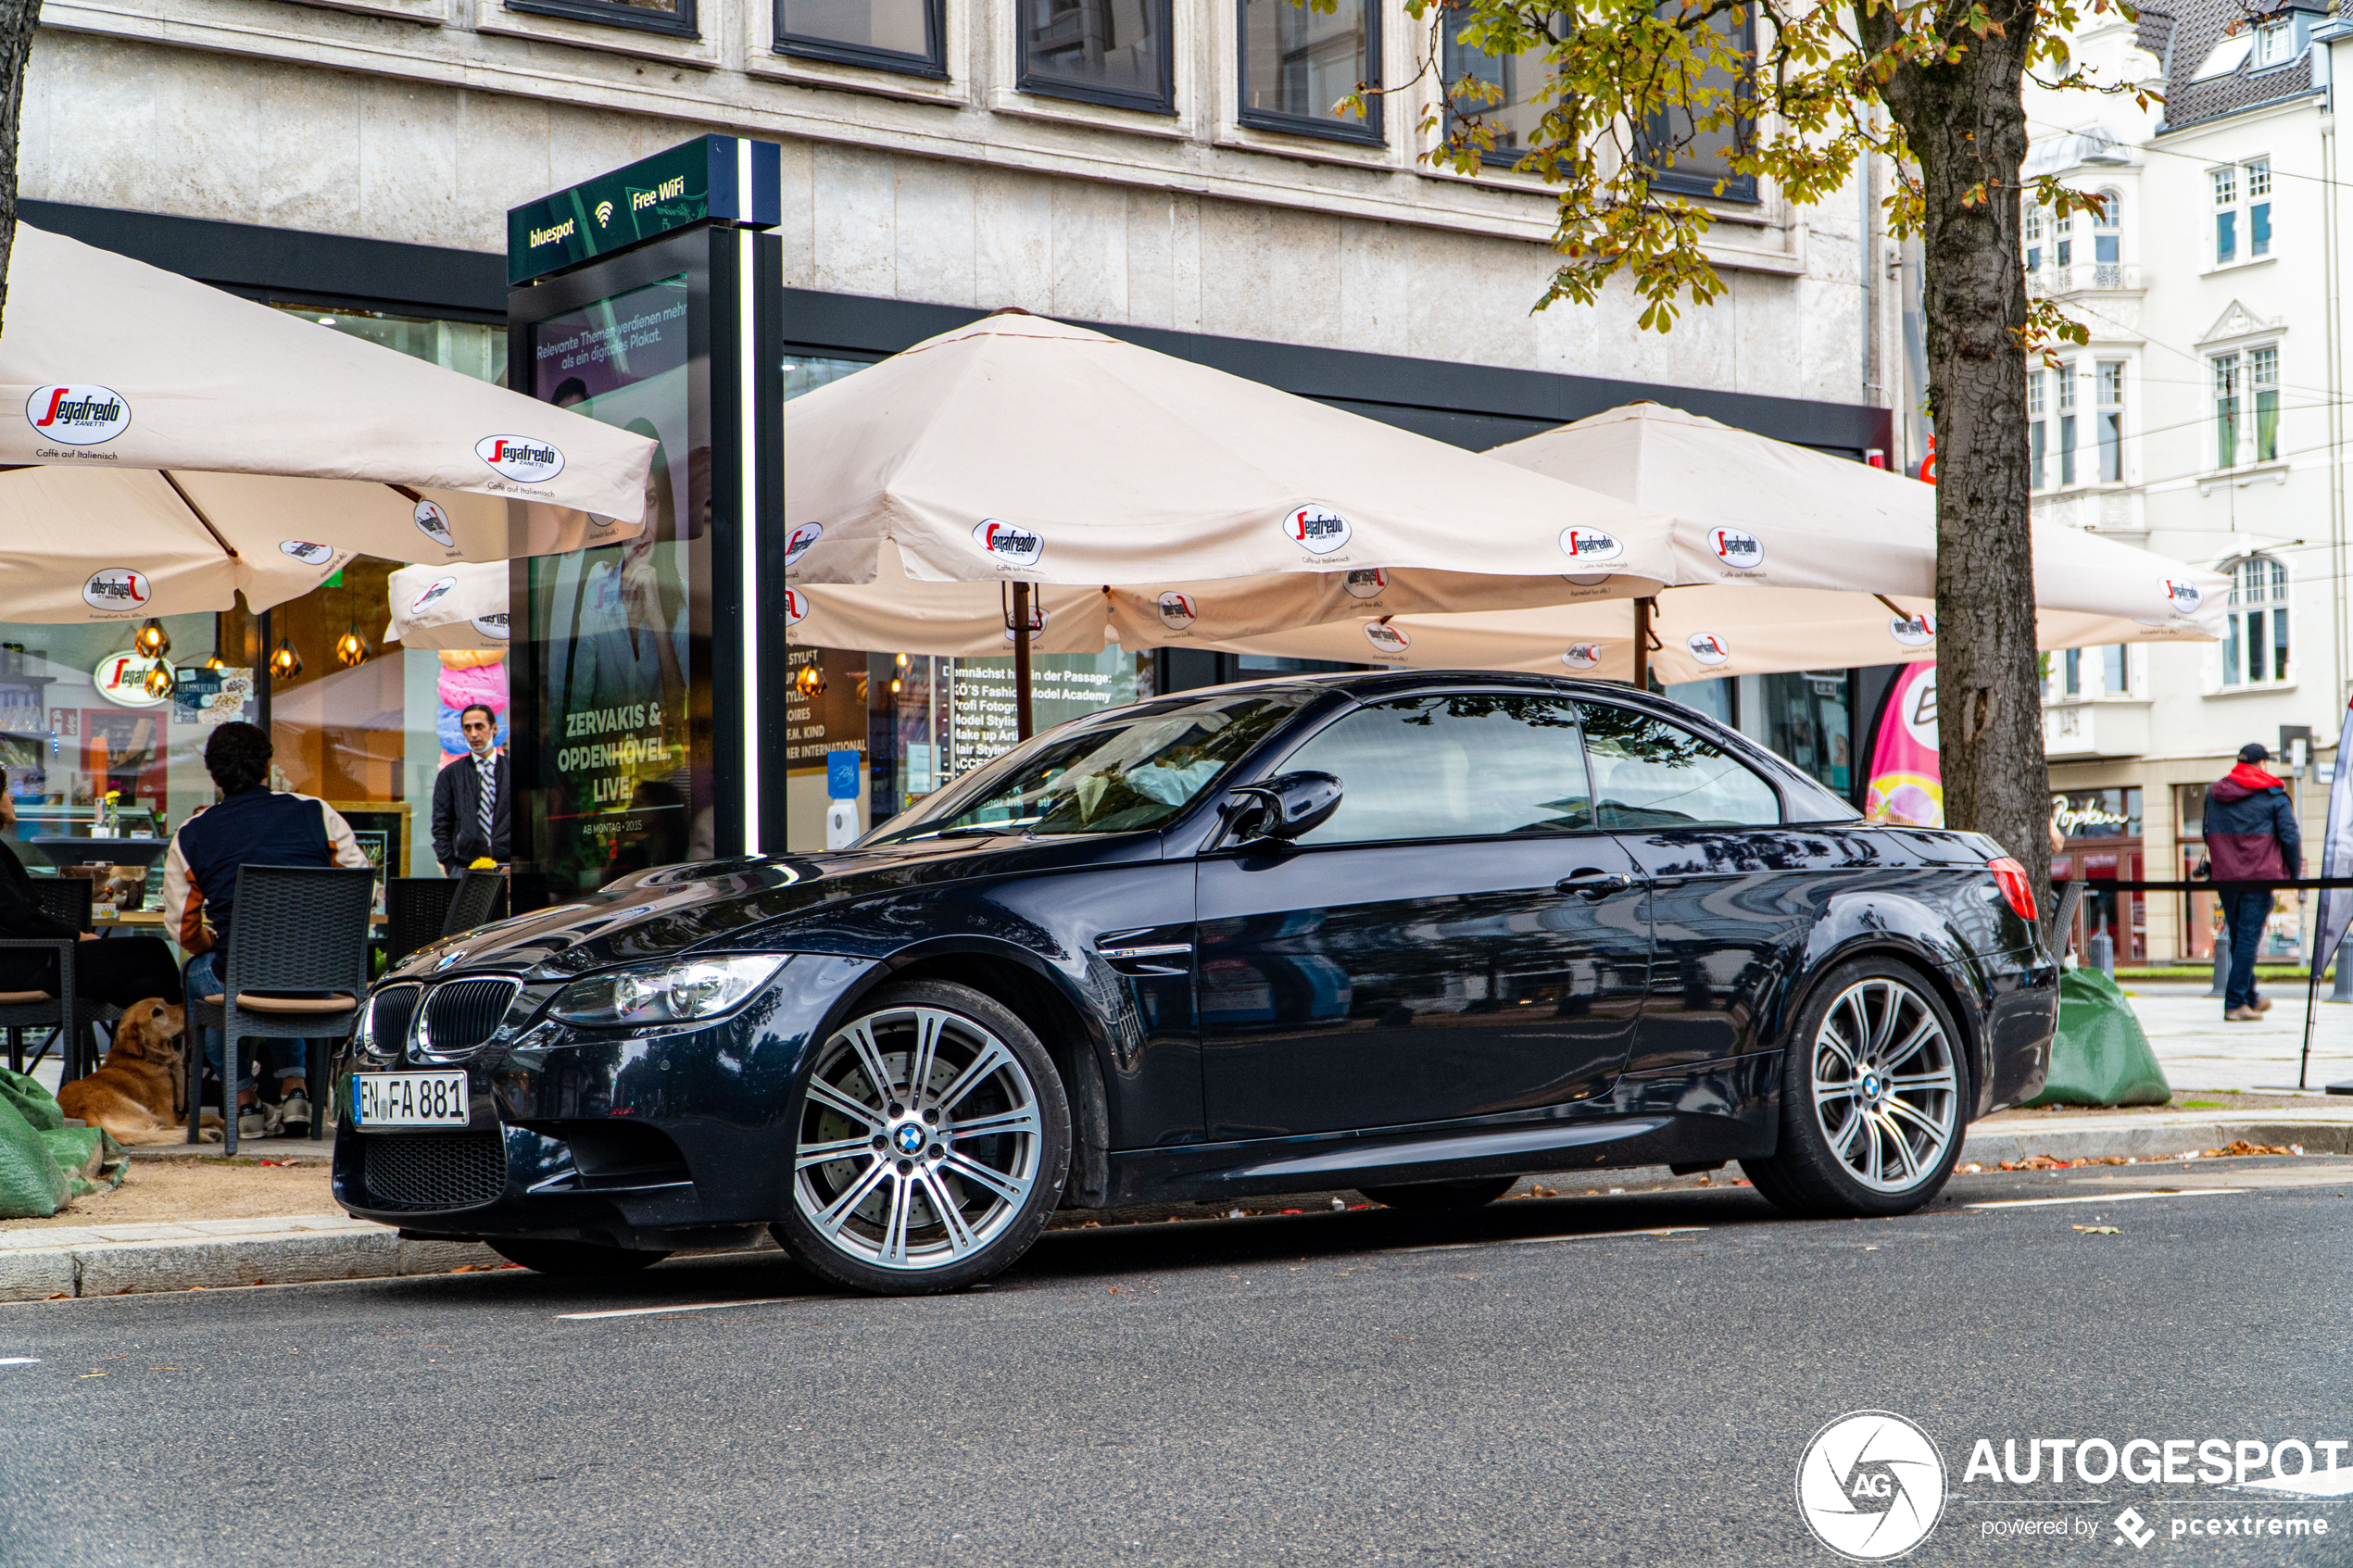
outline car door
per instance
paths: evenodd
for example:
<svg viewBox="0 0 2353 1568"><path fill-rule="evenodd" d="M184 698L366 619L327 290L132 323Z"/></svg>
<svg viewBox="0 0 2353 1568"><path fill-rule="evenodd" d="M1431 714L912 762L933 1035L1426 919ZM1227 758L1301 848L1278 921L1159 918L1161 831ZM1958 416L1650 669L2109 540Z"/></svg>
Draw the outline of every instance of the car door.
<svg viewBox="0 0 2353 1568"><path fill-rule="evenodd" d="M1828 884L1810 874L1818 868L1805 834L1783 829L1781 797L1767 778L1699 732L1635 708L1589 701L1581 705L1597 822L1623 845L1649 882L1654 921L1653 977L1630 1064L1634 1072L1670 1068L1731 1057L1755 1048L1756 1026L1794 969Z"/></svg>
<svg viewBox="0 0 2353 1568"><path fill-rule="evenodd" d="M1344 792L1339 811L1296 844L1215 847L1198 859L1199 994L1208 1136L1235 1139L1424 1123L1540 1108L1598 1094L1623 1067L1643 998L1651 946L1647 903L1630 855L1593 823L1573 702L1526 690L1413 696L1349 710L1299 746L1279 766L1338 775Z"/></svg>

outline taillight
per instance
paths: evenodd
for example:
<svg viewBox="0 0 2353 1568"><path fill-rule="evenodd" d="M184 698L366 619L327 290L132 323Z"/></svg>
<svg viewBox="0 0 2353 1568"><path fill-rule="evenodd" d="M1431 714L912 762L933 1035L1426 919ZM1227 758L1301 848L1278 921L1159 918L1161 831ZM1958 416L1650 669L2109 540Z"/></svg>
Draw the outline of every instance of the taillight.
<svg viewBox="0 0 2353 1568"><path fill-rule="evenodd" d="M2013 858L2003 856L1988 861L1987 869L1993 873L2008 906L2022 919L2031 922L2037 919L2036 900L2026 869Z"/></svg>

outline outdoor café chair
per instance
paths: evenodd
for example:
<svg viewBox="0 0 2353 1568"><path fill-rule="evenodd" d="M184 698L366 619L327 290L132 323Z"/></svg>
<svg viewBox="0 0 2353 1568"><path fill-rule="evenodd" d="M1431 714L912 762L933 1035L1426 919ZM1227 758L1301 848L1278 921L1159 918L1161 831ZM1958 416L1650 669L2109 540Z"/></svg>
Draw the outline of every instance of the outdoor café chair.
<svg viewBox="0 0 2353 1568"><path fill-rule="evenodd" d="M463 873L457 894L451 900L441 935L451 935L472 930L498 917L506 881L504 874L498 872L469 870Z"/></svg>
<svg viewBox="0 0 2353 1568"><path fill-rule="evenodd" d="M368 945L376 872L371 868L246 866L238 869L231 949L220 993L210 996L188 995L187 1014L192 1039L202 1026L221 1029L225 1047L221 1070L224 1155L238 1148L235 1085L242 1075L245 1042L256 1036L307 1039L306 1091L312 1106L310 1138L322 1139L327 1117L328 1043L352 1034L368 991ZM200 1141L201 1049L189 1051L188 1142Z"/></svg>
<svg viewBox="0 0 2353 1568"><path fill-rule="evenodd" d="M60 994L44 991L0 992L0 1029L6 1030L10 1071L24 1072L23 1032L35 1027L48 1032L30 1065L37 1068L54 1042L60 1042L61 1083L80 1077L84 1072L88 1044L82 1035L94 1022L110 1022L120 1016L120 1010L75 997L76 940L61 938L0 939L0 949L52 950L58 954ZM45 912L84 932L91 931L93 885L88 879L57 877L36 879L32 884Z"/></svg>
<svg viewBox="0 0 2353 1568"><path fill-rule="evenodd" d="M435 876L392 878L386 882L384 943L387 969L397 966L417 950L447 932L447 922L460 882L455 879Z"/></svg>

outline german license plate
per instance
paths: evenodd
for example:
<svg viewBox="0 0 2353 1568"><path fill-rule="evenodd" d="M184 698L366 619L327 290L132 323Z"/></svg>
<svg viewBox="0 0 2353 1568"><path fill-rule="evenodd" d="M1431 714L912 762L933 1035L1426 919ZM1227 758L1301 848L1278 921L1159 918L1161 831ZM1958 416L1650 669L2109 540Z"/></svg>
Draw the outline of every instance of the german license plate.
<svg viewBox="0 0 2353 1568"><path fill-rule="evenodd" d="M421 1073L353 1074L352 1083L354 1124L360 1127L464 1127L470 1121L467 1075L462 1070Z"/></svg>

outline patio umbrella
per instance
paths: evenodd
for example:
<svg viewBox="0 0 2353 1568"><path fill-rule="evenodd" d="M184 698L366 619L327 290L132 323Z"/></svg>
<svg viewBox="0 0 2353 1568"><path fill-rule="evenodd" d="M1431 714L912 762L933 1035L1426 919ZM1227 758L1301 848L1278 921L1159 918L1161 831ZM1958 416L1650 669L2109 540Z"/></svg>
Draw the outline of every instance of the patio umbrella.
<svg viewBox="0 0 2353 1568"><path fill-rule="evenodd" d="M94 247L20 224L9 265L7 329L0 338L0 609L19 621L99 621L231 608L238 592L256 611L309 590L359 552L396 560L446 563L556 552L631 536L643 514L651 441Z"/></svg>
<svg viewBox="0 0 2353 1568"><path fill-rule="evenodd" d="M1105 625L1166 644L1263 632L1357 608L1385 613L1634 596L1650 590L1667 569L1663 520L1627 504L1202 366L1043 318L1002 311L796 399L787 413L786 558L801 640L930 652L967 652L975 642L1002 653L1006 625L1017 662L1034 646L1100 647Z"/></svg>
<svg viewBox="0 0 2353 1568"><path fill-rule="evenodd" d="M449 650L501 647L510 640L510 572L506 562L461 563L449 566L425 565L407 567L389 574L387 591L390 619L384 639L413 649Z"/></svg>

